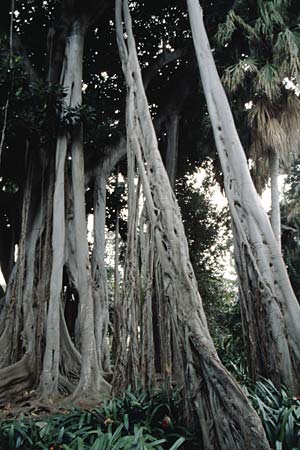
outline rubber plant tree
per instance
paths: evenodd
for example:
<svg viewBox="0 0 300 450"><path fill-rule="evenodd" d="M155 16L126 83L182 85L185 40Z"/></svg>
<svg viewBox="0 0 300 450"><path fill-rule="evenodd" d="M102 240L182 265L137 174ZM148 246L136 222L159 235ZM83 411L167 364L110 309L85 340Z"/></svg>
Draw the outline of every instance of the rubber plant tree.
<svg viewBox="0 0 300 450"><path fill-rule="evenodd" d="M198 0L187 0L194 43L204 92L206 99L225 182L225 189L231 214L236 262L240 286L241 307L245 342L247 346L248 363L251 375L255 380L259 376L264 376L273 380L276 385L284 384L294 392L298 392L300 383L299 376L300 361L299 357L300 335L299 321L300 317L300 308L290 283L282 256L267 215L252 181L244 151L237 133L230 107L216 68L203 22L203 12Z"/></svg>
<svg viewBox="0 0 300 450"><path fill-rule="evenodd" d="M131 198L138 199L141 187L148 216L162 275L162 284L169 313L177 334L178 350L180 356L181 378L187 397L187 414L196 415L202 431L202 444L204 448L219 449L234 449L269 448L264 436L258 417L249 404L242 391L222 365L218 357L208 330L205 316L194 273L189 258L187 242L178 206L159 152L155 133L143 84L132 27L131 17L127 0L116 0L116 27L119 50L127 86L127 99L126 112L128 156L134 168L136 164L141 182L135 185L134 170L129 180L129 190L135 191ZM116 391L122 388L123 378L117 374L129 373L134 380L132 364L135 359L134 343L130 343L126 355L121 348L116 361L114 385ZM134 321L133 312L136 307L136 297L134 292L127 297L124 324L124 337L126 343L132 341L131 326ZM136 239L130 237L131 255L135 250ZM136 215L133 215L131 224L133 229Z"/></svg>

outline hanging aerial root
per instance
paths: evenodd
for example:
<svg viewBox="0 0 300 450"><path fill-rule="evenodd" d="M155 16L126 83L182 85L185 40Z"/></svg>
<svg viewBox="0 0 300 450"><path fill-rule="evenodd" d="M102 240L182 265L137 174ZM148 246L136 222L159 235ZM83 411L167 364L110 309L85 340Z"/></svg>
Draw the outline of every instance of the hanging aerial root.
<svg viewBox="0 0 300 450"><path fill-rule="evenodd" d="M191 415L198 414L198 424L202 431L203 446L199 442L199 447L208 450L265 450L269 448L260 420L246 398L233 379L223 367L217 355L213 342L209 333L200 295L198 291L195 275L189 258L188 247L180 212L170 185L160 154L143 85L132 28L131 17L127 0L116 0L116 21L117 37L122 65L128 88L127 105L127 137L137 161L150 220L153 228L157 251L162 270L162 283L165 300L176 314L177 331L180 342L178 347L182 349L183 373L184 385L188 394L189 411Z"/></svg>

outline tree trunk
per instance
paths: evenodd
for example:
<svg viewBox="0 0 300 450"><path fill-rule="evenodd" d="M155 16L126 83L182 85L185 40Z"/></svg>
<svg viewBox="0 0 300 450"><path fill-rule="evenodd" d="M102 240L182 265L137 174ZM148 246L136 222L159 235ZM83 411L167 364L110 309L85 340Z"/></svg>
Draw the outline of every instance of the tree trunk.
<svg viewBox="0 0 300 450"><path fill-rule="evenodd" d="M31 165L29 171L27 162L23 199L21 231L18 243L18 258L8 283L5 303L0 316L0 397L5 398L11 395L23 394L23 391L38 387L38 395L44 400L54 399L62 393L73 394L73 400L83 397L87 400L97 398L110 388L101 375L97 355L95 334L99 327L94 325L94 308L86 226L82 127L74 124L66 129L58 129L55 154L47 149L39 149L39 156L28 146L25 153ZM62 120L66 110L80 108L82 85L82 64L84 37L89 19L88 14L82 19L75 19L70 9L63 11L63 30L55 36L55 45L50 48L51 56L49 78L50 83L58 83L59 78L65 93ZM70 337L63 308L65 291L71 285L75 287L80 307L77 320L79 331L80 355ZM66 217L66 191L69 187L68 210L74 217ZM65 235L70 232L74 235L66 240ZM109 161L121 152L115 151ZM72 160L66 165L67 154ZM79 381L74 392L74 384ZM70 165L73 170L70 178ZM90 5L86 8L90 13ZM71 259L70 253L76 257Z"/></svg>
<svg viewBox="0 0 300 450"><path fill-rule="evenodd" d="M119 255L120 248L119 237L119 223L120 219L119 216L120 212L118 206L116 209L115 238L115 243L114 274L114 317L113 321L114 329L112 345L112 354L115 360L118 347L120 344L120 336L119 329L120 331L121 311L120 286L119 263L120 258ZM117 168L116 183L116 190L118 189L119 181L119 173Z"/></svg>
<svg viewBox="0 0 300 450"><path fill-rule="evenodd" d="M52 265L50 285L50 294L47 319L46 344L40 388L43 397L58 397L58 391L59 366L60 358L60 308L62 288L65 244L65 163L67 152L68 138L66 130L62 135L58 136L56 151L56 172L53 203L53 219L52 242L53 260ZM77 71L82 65L82 53L84 37L78 27L78 23L75 22L67 39L65 50L65 59L61 79L61 84L65 89L67 94L65 101L68 106L73 107L78 105L78 91L74 89L76 81L78 83ZM80 78L80 96L81 94L81 76Z"/></svg>
<svg viewBox="0 0 300 450"><path fill-rule="evenodd" d="M178 151L178 146L179 128L180 118L179 114L173 113L175 114L170 115L167 121L166 126L167 137L166 160L166 169L170 182L173 191L175 187L176 175L177 171Z"/></svg>
<svg viewBox="0 0 300 450"><path fill-rule="evenodd" d="M127 150L128 168L128 219L127 246L124 273L124 279L122 289L122 300L119 311L117 337L118 335L118 344L114 369L114 373L113 384L115 392L119 393L129 384L136 390L138 383L138 377L139 363L137 337L138 333L137 312L139 305L138 259L137 246L137 229L140 194L140 181L135 189L134 180L136 174L135 169L135 157L129 146Z"/></svg>
<svg viewBox="0 0 300 450"><path fill-rule="evenodd" d="M92 258L92 269L93 291L95 310L95 332L97 348L98 360L101 369L107 372L111 371L110 362L110 358L107 340L107 334L109 318L107 282L107 276L105 262L105 230L106 208L106 181L107 175L103 169L103 165L99 166L96 176L94 191L94 242Z"/></svg>
<svg viewBox="0 0 300 450"><path fill-rule="evenodd" d="M152 304L154 293L154 233L151 224L149 222L145 207L141 214L140 222L139 226L140 230L140 234L141 284L142 298L140 316L140 332L141 346L142 350L141 355L140 362L142 381L144 388L150 390L155 383L155 357L154 338L153 317Z"/></svg>
<svg viewBox="0 0 300 450"><path fill-rule="evenodd" d="M281 221L280 202L279 189L278 185L279 169L279 157L276 152L272 151L270 157L269 156L270 166L271 192L271 223L274 234L280 250L281 252Z"/></svg>
<svg viewBox="0 0 300 450"><path fill-rule="evenodd" d="M237 134L229 104L219 78L212 55L203 22L202 10L197 0L187 0L194 42L201 78L215 137L216 144L224 176L225 188L232 219L236 260L240 284L242 317L247 347L248 358L251 375L255 379L260 375L271 378L278 387L282 383L297 392L299 386L300 360L300 308L290 284L282 257L268 218L255 189L249 172L244 152Z"/></svg>
<svg viewBox="0 0 300 450"><path fill-rule="evenodd" d="M245 396L221 363L216 353L213 342L209 334L200 296L197 288L197 284L188 253L188 247L178 206L173 193L159 152L156 138L142 81L132 29L131 19L127 0L116 0L116 24L118 45L128 90L127 105L127 132L129 148L133 150L136 157L150 220L154 230L154 236L162 271L165 300L168 304L170 313L177 329L179 349L182 361L184 384L190 415L195 411L198 417L198 423L202 431L202 443L199 441L199 448L227 450L269 449L259 418L249 404ZM125 43L123 26L122 7L124 16L125 28L127 39ZM173 314L174 308L178 314Z"/></svg>

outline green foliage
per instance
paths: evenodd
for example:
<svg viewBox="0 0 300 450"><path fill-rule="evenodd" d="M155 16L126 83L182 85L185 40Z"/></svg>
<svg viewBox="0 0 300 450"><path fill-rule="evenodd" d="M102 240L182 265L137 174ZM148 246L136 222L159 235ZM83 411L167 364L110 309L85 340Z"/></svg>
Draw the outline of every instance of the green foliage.
<svg viewBox="0 0 300 450"><path fill-rule="evenodd" d="M152 395L142 390L134 394L129 387L120 398L105 399L99 407L92 410L75 409L64 414L37 418L22 418L4 421L0 425L0 450L20 449L25 450L33 449L70 450L113 450L122 449L127 450L131 449L144 450L176 450L186 443L188 449L194 448L195 437L192 432L180 427L177 423L178 418L181 418L179 406L181 402L179 394L174 392L169 395L163 392L157 392Z"/></svg>
<svg viewBox="0 0 300 450"><path fill-rule="evenodd" d="M53 137L53 133L58 123L58 116L63 104L64 93L60 85L50 85L47 81L32 82L24 69L24 63L22 57L18 56L13 56L13 68L10 70L8 57L0 60L0 92L1 106L3 107L7 99L9 100L8 109L8 120L6 134L6 142L7 146L13 148L16 152L16 142L18 142L20 134L23 138L43 144L52 142Z"/></svg>
<svg viewBox="0 0 300 450"><path fill-rule="evenodd" d="M221 340L227 338L232 334L230 330L234 325L234 319L240 321L239 316L235 309L236 301L235 283L225 279L223 274L227 270L225 257L231 244L229 230L229 217L227 208L219 209L212 203L213 187L215 183L212 172L212 167L208 166L205 179L200 187L196 186L193 180L188 177L183 177L177 184L176 194L181 210L183 221L188 242L191 260L198 284L210 330L217 346Z"/></svg>
<svg viewBox="0 0 300 450"><path fill-rule="evenodd" d="M296 450L300 448L300 398L291 396L285 388L278 390L270 380L261 379L252 388L248 390L248 395L251 400L254 407L258 413L262 421L267 437L272 448L278 450Z"/></svg>
<svg viewBox="0 0 300 450"><path fill-rule="evenodd" d="M230 304L232 303L225 304L223 308L224 313L223 315L222 332L218 333L215 338L215 343L218 354L224 365L232 374L239 383L246 386L251 385L251 381L248 373L244 345L240 309L239 303Z"/></svg>
<svg viewBox="0 0 300 450"><path fill-rule="evenodd" d="M295 92L295 86L287 89L285 80L296 83L300 68L300 47L298 18L299 14L299 2L295 0L284 1L272 0L239 0L234 2L225 20L219 27L216 37L217 44L216 57L223 69L223 82L229 93L233 110L236 116L238 110L241 117L236 121L239 133L245 149L251 158L253 167L252 173L256 186L259 191L266 186L269 175L268 159L271 152L277 152L283 166L288 167L296 146L294 137L298 132L300 104L299 99Z"/></svg>

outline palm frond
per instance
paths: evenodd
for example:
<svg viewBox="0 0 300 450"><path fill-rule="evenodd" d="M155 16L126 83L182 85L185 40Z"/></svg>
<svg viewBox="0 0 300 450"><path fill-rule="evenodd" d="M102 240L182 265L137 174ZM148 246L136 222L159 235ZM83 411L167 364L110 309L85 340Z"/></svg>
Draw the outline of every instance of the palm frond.
<svg viewBox="0 0 300 450"><path fill-rule="evenodd" d="M258 60L251 57L248 57L241 60L236 64L230 66L226 69L222 78L224 85L228 88L230 92L236 92L238 88L242 85L248 73L249 74L258 73L258 68L259 64Z"/></svg>
<svg viewBox="0 0 300 450"><path fill-rule="evenodd" d="M300 71L300 33L286 28L285 30L279 33L274 48L276 52L275 53L276 62L280 65L280 72L281 76L296 76Z"/></svg>
<svg viewBox="0 0 300 450"><path fill-rule="evenodd" d="M291 153L291 158L295 158L299 154L300 150L300 100L298 96L292 91L286 94L286 100L284 105L282 105L282 112L280 118L280 122L281 126L285 131L287 138L287 152Z"/></svg>
<svg viewBox="0 0 300 450"><path fill-rule="evenodd" d="M270 63L266 63L259 71L257 75L256 79L258 90L267 96L272 101L276 100L280 93L281 80L276 67Z"/></svg>
<svg viewBox="0 0 300 450"><path fill-rule="evenodd" d="M281 125L277 118L277 111L272 109L271 105L267 102L262 100L257 101L253 107L249 112L249 117L250 123L254 131L252 134L252 146L257 153L257 158L265 156L266 158L266 151L270 150L274 151L280 155L284 153L286 148L287 138L285 131Z"/></svg>
<svg viewBox="0 0 300 450"><path fill-rule="evenodd" d="M215 37L217 42L222 45L224 45L229 42L230 42L233 34L236 29L236 26L233 19L232 14L229 12L224 23L220 24L219 26Z"/></svg>
<svg viewBox="0 0 300 450"><path fill-rule="evenodd" d="M275 27L284 27L284 18L285 8L282 1L280 3L282 7L279 7L278 2L261 0L258 1L259 13L260 18L256 21L255 29L269 35L273 33Z"/></svg>
<svg viewBox="0 0 300 450"><path fill-rule="evenodd" d="M243 20L241 16L237 15L234 10L230 10L228 14L224 23L220 25L216 34L216 39L219 44L224 45L231 41L234 32L238 29L242 29L248 39L252 39L258 37L255 29L249 25Z"/></svg>

